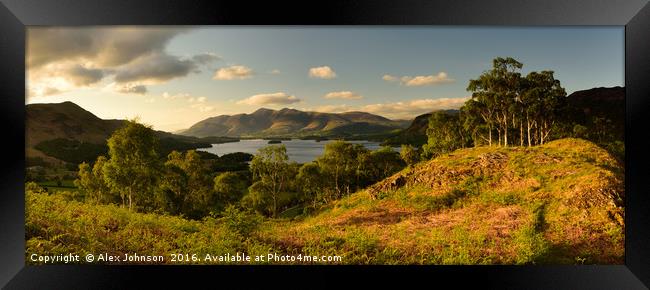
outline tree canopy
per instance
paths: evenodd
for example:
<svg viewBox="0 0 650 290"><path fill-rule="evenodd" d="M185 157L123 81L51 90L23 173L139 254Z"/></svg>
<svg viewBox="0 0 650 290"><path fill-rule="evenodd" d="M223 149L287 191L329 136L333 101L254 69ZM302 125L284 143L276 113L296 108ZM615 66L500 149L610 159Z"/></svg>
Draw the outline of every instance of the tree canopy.
<svg viewBox="0 0 650 290"><path fill-rule="evenodd" d="M135 120L129 120L125 126L115 131L108 140L109 153L109 159L103 167L104 178L107 185L114 191L119 193L122 199L122 204L128 203L129 209L133 209L139 202L143 206L147 206L153 195L153 191L157 181L160 164L158 157L158 140L150 126L143 125Z"/></svg>

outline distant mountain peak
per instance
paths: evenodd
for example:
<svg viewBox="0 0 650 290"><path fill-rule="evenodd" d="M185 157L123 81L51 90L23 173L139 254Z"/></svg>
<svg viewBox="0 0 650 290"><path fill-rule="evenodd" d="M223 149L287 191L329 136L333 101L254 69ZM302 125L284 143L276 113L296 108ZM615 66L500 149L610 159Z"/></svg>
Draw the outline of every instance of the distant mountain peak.
<svg viewBox="0 0 650 290"><path fill-rule="evenodd" d="M404 122L393 121L384 117L365 112L327 113L300 110L292 108L283 108L279 110L274 110L266 108L260 108L252 113L233 116L222 115L209 118L199 122L182 132L182 134L195 137L216 136L238 137L243 136L274 136L289 135L294 136L302 134L328 134L334 132L341 134L382 133L405 127Z"/></svg>
<svg viewBox="0 0 650 290"><path fill-rule="evenodd" d="M275 110L262 107L263 108L260 108L253 112L252 114L264 113L269 112L274 112Z"/></svg>

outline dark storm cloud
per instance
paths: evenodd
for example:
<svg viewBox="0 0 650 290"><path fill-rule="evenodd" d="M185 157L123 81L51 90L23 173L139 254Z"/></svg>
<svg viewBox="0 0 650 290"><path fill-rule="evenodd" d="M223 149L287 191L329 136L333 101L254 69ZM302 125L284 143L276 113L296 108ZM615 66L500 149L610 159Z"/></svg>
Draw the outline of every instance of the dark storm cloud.
<svg viewBox="0 0 650 290"><path fill-rule="evenodd" d="M117 83L124 83L141 81L157 83L167 81L174 78L186 76L197 68L197 64L193 60L187 59L182 59L165 54L156 54L141 58L117 71L114 78Z"/></svg>
<svg viewBox="0 0 650 290"><path fill-rule="evenodd" d="M176 36L189 30L185 28L133 27L116 27L55 28L37 27L28 29L27 53L27 62L31 83L38 88L40 81L46 84L48 79L59 77L64 79L71 85L58 88L66 91L76 87L89 86L111 77L118 85L114 87L117 92L143 94L147 92L145 85L160 84L175 78L184 77L191 73L200 72L201 67L221 59L213 53L205 53L181 57L168 54L166 48L170 40ZM40 90L44 95L45 90Z"/></svg>
<svg viewBox="0 0 650 290"><path fill-rule="evenodd" d="M96 69L86 68L80 65L76 65L63 71L64 77L69 80L73 83L78 86L85 86L99 82L104 76L104 72L100 69Z"/></svg>
<svg viewBox="0 0 650 290"><path fill-rule="evenodd" d="M215 62L221 59L221 58L216 55L212 53L202 53L204 54L193 55L192 60L198 64L209 64L213 62Z"/></svg>
<svg viewBox="0 0 650 290"><path fill-rule="evenodd" d="M155 53L140 58L124 66L117 71L114 78L116 82L121 83L141 81L152 83L158 83L170 80L174 78L183 77L193 72L199 72L199 67L213 62L220 59L214 54L207 53L195 55L190 58L181 58L163 53Z"/></svg>
<svg viewBox="0 0 650 290"><path fill-rule="evenodd" d="M27 58L29 67L38 67L49 63L67 60L84 60L92 62L97 66L104 67L117 66L128 63L144 55L163 51L170 39L187 29L149 28L119 27L115 28L92 27L88 28L28 28Z"/></svg>

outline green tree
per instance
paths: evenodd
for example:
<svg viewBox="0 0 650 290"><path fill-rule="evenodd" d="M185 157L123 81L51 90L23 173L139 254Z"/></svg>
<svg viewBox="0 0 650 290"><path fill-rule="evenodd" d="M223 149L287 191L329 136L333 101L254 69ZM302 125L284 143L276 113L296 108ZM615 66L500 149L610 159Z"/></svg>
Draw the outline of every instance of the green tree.
<svg viewBox="0 0 650 290"><path fill-rule="evenodd" d="M467 90L472 92L472 99L478 103L471 103L467 108L470 114L479 114L488 125L488 140L490 146L492 143L492 129L496 129L498 136L498 144L508 146L509 142L508 137L509 127L519 123L517 119L517 103L521 93L521 77L520 70L524 65L511 57L505 58L498 57L493 60L493 68L479 76L479 78L470 80Z"/></svg>
<svg viewBox="0 0 650 290"><path fill-rule="evenodd" d="M592 123L592 130L589 135L591 140L593 140L598 143L601 144L617 139L613 136L613 132L615 132L615 128L612 121L604 117L594 117L591 119Z"/></svg>
<svg viewBox="0 0 650 290"><path fill-rule="evenodd" d="M185 154L173 151L168 155L168 159L165 163L165 167L172 170L170 171L171 175L167 175L176 186L177 190L176 194L180 199L180 211L188 217L196 219L206 216L211 210L215 210L218 202L214 193L212 180L199 154L194 150L187 150Z"/></svg>
<svg viewBox="0 0 650 290"><path fill-rule="evenodd" d="M423 157L428 158L434 157L461 148L465 146L465 131L460 121L459 115L441 111L433 112L429 120L429 124L427 131L428 142L423 147Z"/></svg>
<svg viewBox="0 0 650 290"><path fill-rule="evenodd" d="M378 150L363 153L359 155L360 170L357 174L364 177L359 186L364 186L374 183L387 177L402 169L405 165L398 152L394 151L390 146L385 146Z"/></svg>
<svg viewBox="0 0 650 290"><path fill-rule="evenodd" d="M268 185L264 183L260 182L254 182L248 187L247 194L243 196L241 200L241 204L244 208L251 209L264 214L268 215L272 214L273 210L273 200L270 198Z"/></svg>
<svg viewBox="0 0 650 290"><path fill-rule="evenodd" d="M419 162L420 158L420 154L416 148L412 146L407 144L403 144L401 147L400 156L403 161L409 166L411 166Z"/></svg>
<svg viewBox="0 0 650 290"><path fill-rule="evenodd" d="M249 191L253 198L256 204L267 204L270 199L270 210L273 217L276 217L280 201L281 195L289 190L291 179L291 167L288 162L288 158L285 145L273 145L260 148L251 162L250 167L253 177L253 183L249 189Z"/></svg>
<svg viewBox="0 0 650 290"><path fill-rule="evenodd" d="M158 188L156 191L155 202L158 209L164 212L176 215L182 214L187 193L189 178L185 171L181 168L170 163L166 163L163 168ZM179 152L173 151L170 155L177 153Z"/></svg>
<svg viewBox="0 0 650 290"><path fill-rule="evenodd" d="M129 120L123 127L115 131L108 140L109 154L109 159L103 167L103 171L105 182L114 192L118 192L122 200L123 207L128 199L128 209L133 210L140 202L144 207L153 200L153 190L156 186L157 178L159 176L160 166L158 156L158 140L150 126L143 125L136 120Z"/></svg>
<svg viewBox="0 0 650 290"><path fill-rule="evenodd" d="M493 139L492 141L493 123L490 118L492 112L488 109L486 104L481 102L478 98L472 98L465 102L465 103L460 110L462 118L461 120L464 131L468 133L473 142L475 147L486 144L491 147Z"/></svg>
<svg viewBox="0 0 650 290"><path fill-rule="evenodd" d="M109 203L114 201L114 197L111 193L110 189L104 180L103 168L107 161L106 157L102 156L99 156L92 167L88 164L84 162L79 165L78 178L74 180L74 185L85 191L88 198L98 203Z"/></svg>
<svg viewBox="0 0 650 290"><path fill-rule="evenodd" d="M556 121L566 107L566 90L561 86L560 81L555 79L553 71L543 71L541 72L532 72L528 74L523 82L522 102L523 112L526 124L526 133L528 146L535 144L544 144L552 130Z"/></svg>
<svg viewBox="0 0 650 290"><path fill-rule="evenodd" d="M550 138L560 136L561 132L551 135L554 128L571 128L566 126L561 126L559 118L562 114L566 114L566 92L561 86L559 81L554 78L553 71L531 72L526 77L522 77L520 71L524 65L511 57L505 58L498 57L494 59L492 69L483 73L476 79L470 80L467 90L472 92L472 96L461 109L463 127L471 134L475 145L486 141L489 146L493 144L493 131L496 131L498 138L497 144L505 146L516 144L510 136L519 137L518 145L523 146L526 140L529 147L535 144L543 144Z"/></svg>
<svg viewBox="0 0 650 290"><path fill-rule="evenodd" d="M358 160L360 155L367 154L368 150L361 144L353 144L339 140L326 144L323 155L318 158L317 161L325 177L334 182L334 198L339 198L345 193L349 194L354 186L359 184L362 175L360 169L364 164Z"/></svg>
<svg viewBox="0 0 650 290"><path fill-rule="evenodd" d="M319 166L317 162L310 162L302 165L299 169L296 179L299 185L298 189L301 191L300 200L304 202L311 202L313 208L316 208L317 204L324 196L323 196L326 186L326 181L324 178Z"/></svg>
<svg viewBox="0 0 650 290"><path fill-rule="evenodd" d="M228 205L222 213L222 219L224 227L229 231L237 234L243 239L247 239L258 229L260 224L262 223L263 219L260 215L255 213L242 210L233 205Z"/></svg>
<svg viewBox="0 0 650 290"><path fill-rule="evenodd" d="M238 202L245 194L249 185L248 180L241 174L233 172L226 172L218 175L214 178L214 189L219 206L222 207Z"/></svg>

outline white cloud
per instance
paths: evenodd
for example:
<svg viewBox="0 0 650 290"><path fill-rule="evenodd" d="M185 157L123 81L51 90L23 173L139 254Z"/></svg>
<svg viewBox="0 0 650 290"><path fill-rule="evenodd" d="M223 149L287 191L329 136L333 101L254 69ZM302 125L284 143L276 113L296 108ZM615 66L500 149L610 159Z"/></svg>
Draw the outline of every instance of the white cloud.
<svg viewBox="0 0 650 290"><path fill-rule="evenodd" d="M337 92L331 92L325 95L324 94L324 98L329 99L361 99L364 97L356 93L349 91L339 91Z"/></svg>
<svg viewBox="0 0 650 290"><path fill-rule="evenodd" d="M113 87L117 92L125 94L139 94L143 95L147 93L147 88L143 85L134 84L126 83L128 84L119 85L112 83L114 84L109 85L109 87Z"/></svg>
<svg viewBox="0 0 650 290"><path fill-rule="evenodd" d="M199 110L201 112L209 112L214 110L215 108L212 106L201 103L195 103L189 106L191 107L191 108Z"/></svg>
<svg viewBox="0 0 650 290"><path fill-rule="evenodd" d="M214 105L209 104L208 100L205 96L197 97L193 96L188 93L183 93L171 94L167 92L163 92L162 97L163 99L171 101L174 100L178 100L185 101L189 104L189 108L197 110L200 112L209 112L215 109Z"/></svg>
<svg viewBox="0 0 650 290"><path fill-rule="evenodd" d="M398 77L386 74L381 78L388 82L395 82L399 80L400 84L406 86L424 86L440 84L446 83L450 83L454 81L454 79L449 78L447 72L440 72L434 75L416 76L414 77L410 76L406 76Z"/></svg>
<svg viewBox="0 0 650 290"><path fill-rule="evenodd" d="M252 69L245 66L238 65L222 68L216 71L212 79L219 80L232 80L239 79L239 80L251 78L254 73Z"/></svg>
<svg viewBox="0 0 650 290"><path fill-rule="evenodd" d="M277 69L274 69L270 71L270 74L275 74L273 75L281 74L281 71Z"/></svg>
<svg viewBox="0 0 650 290"><path fill-rule="evenodd" d="M237 104L256 105L283 105L295 103L302 101L293 95L289 95L283 92L276 92L278 93L260 94L254 95L248 98L238 101Z"/></svg>
<svg viewBox="0 0 650 290"><path fill-rule="evenodd" d="M195 97L188 93L181 93L173 94L173 95L167 92L163 92L162 97L164 99L169 100L173 100L178 99L185 100L190 103L206 103L207 99L205 96Z"/></svg>
<svg viewBox="0 0 650 290"><path fill-rule="evenodd" d="M338 105L327 105L308 108L304 108L304 110L328 113L340 113L354 111L361 111L379 115L391 119L411 119L419 115L438 110L456 109L460 108L469 97L451 98L429 99L418 99L406 101L381 103L360 106Z"/></svg>
<svg viewBox="0 0 650 290"><path fill-rule="evenodd" d="M50 95L54 95L62 93L61 91L56 88L49 87L45 87L47 88L44 88L43 95L45 96Z"/></svg>
<svg viewBox="0 0 650 290"><path fill-rule="evenodd" d="M355 111L357 109L355 108L344 104L342 105L328 105L320 106L309 108L304 108L303 110L307 111L311 111L327 113L338 113L351 111Z"/></svg>
<svg viewBox="0 0 650 290"><path fill-rule="evenodd" d="M45 84L37 87L33 86L26 88L27 90L27 102L34 102L37 100L50 96L57 95L66 92L56 87L50 87Z"/></svg>
<svg viewBox="0 0 650 290"><path fill-rule="evenodd" d="M470 97L463 97L461 98L450 98L428 99L419 99L401 102L383 103L366 105L359 108L360 111L381 115L393 119L409 119L419 115L437 110L454 109L460 108Z"/></svg>
<svg viewBox="0 0 650 290"><path fill-rule="evenodd" d="M309 69L309 75L311 78L332 79L337 77L336 73L328 66L322 66L320 67L314 67Z"/></svg>
<svg viewBox="0 0 650 290"><path fill-rule="evenodd" d="M389 82L397 81L398 79L397 77L387 74L383 76L382 79Z"/></svg>
<svg viewBox="0 0 650 290"><path fill-rule="evenodd" d="M165 99L188 99L190 98L190 94L186 93L179 93L172 95L167 92L164 92L161 96Z"/></svg>

